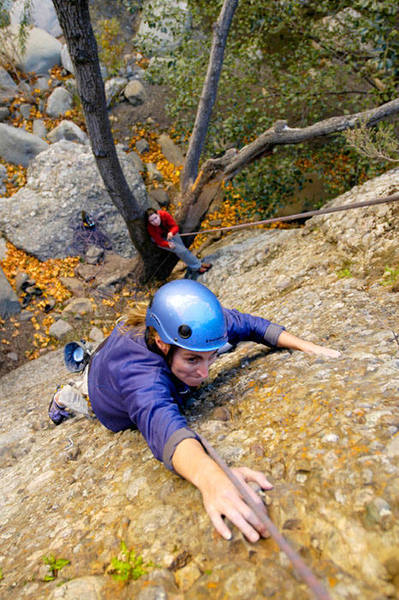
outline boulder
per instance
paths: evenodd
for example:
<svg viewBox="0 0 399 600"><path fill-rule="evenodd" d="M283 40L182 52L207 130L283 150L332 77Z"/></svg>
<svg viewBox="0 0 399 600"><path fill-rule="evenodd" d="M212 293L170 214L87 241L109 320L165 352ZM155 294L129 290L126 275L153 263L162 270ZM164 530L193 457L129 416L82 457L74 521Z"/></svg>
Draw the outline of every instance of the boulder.
<svg viewBox="0 0 399 600"><path fill-rule="evenodd" d="M74 277L60 277L60 280L62 284L63 285L75 296L83 296L85 291L85 288L83 283L78 279Z"/></svg>
<svg viewBox="0 0 399 600"><path fill-rule="evenodd" d="M134 151L130 151L128 156L129 156L135 167L138 171L143 171L144 169L144 165L141 159L138 154Z"/></svg>
<svg viewBox="0 0 399 600"><path fill-rule="evenodd" d="M88 248L85 255L85 261L89 264L93 264L93 265L97 264L103 260L104 256L104 249L100 247L94 246L96 245L92 245L88 247Z"/></svg>
<svg viewBox="0 0 399 600"><path fill-rule="evenodd" d="M74 69L72 61L70 57L69 51L67 45L68 44L63 44L61 48L60 56L61 58L61 63L64 69L70 73L74 74Z"/></svg>
<svg viewBox="0 0 399 600"><path fill-rule="evenodd" d="M127 79L123 77L113 77L105 82L105 90L107 106L111 106L110 105L115 97L116 98L121 93L128 83Z"/></svg>
<svg viewBox="0 0 399 600"><path fill-rule="evenodd" d="M36 89L38 89L41 91L47 91L49 87L48 81L48 77L41 76L40 78L39 76L34 85L35 90Z"/></svg>
<svg viewBox="0 0 399 600"><path fill-rule="evenodd" d="M110 286L118 283L124 280L132 271L135 265L135 259L127 259L114 253L107 253L103 264L96 276L96 286Z"/></svg>
<svg viewBox="0 0 399 600"><path fill-rule="evenodd" d="M52 336L60 340L64 339L69 333L73 331L72 326L63 319L59 319L50 326L49 331L50 336Z"/></svg>
<svg viewBox="0 0 399 600"><path fill-rule="evenodd" d="M3 90L11 89L12 90L16 90L17 86L17 85L7 71L2 67L0 67L0 89Z"/></svg>
<svg viewBox="0 0 399 600"><path fill-rule="evenodd" d="M8 108L4 106L5 107L0 107L0 122L2 122L6 120L9 117L10 113Z"/></svg>
<svg viewBox="0 0 399 600"><path fill-rule="evenodd" d="M93 326L89 333L89 339L97 343L101 343L104 339L104 334L98 327L94 326Z"/></svg>
<svg viewBox="0 0 399 600"><path fill-rule="evenodd" d="M63 120L63 121L49 133L48 132L47 139L53 143L59 141L63 139L80 143L85 144L90 143L87 134L78 127L73 121Z"/></svg>
<svg viewBox="0 0 399 600"><path fill-rule="evenodd" d="M6 189L4 183L3 183L6 178L7 174L7 170L5 166L1 164L0 165L0 196L6 193Z"/></svg>
<svg viewBox="0 0 399 600"><path fill-rule="evenodd" d="M93 307L91 302L89 298L81 297L77 297L72 299L64 309L62 313L62 317L67 317L70 315L74 316L78 315L79 316L83 316L89 314L93 312Z"/></svg>
<svg viewBox="0 0 399 600"><path fill-rule="evenodd" d="M190 14L186 0L154 0L150 3L144 3L138 34L138 45L146 55L163 55L171 53L180 45L182 38L190 26Z"/></svg>
<svg viewBox="0 0 399 600"><path fill-rule="evenodd" d="M149 145L146 139L142 138L138 140L135 145L138 152L140 154L144 153L149 151Z"/></svg>
<svg viewBox="0 0 399 600"><path fill-rule="evenodd" d="M58 257L64 257L76 254L76 237L81 221L81 211L84 210L95 218L97 230L101 231L110 239L114 252L130 258L135 254L124 220L112 202L99 175L90 146L63 140L49 146L46 143L46 151L41 153L28 169L26 185L10 198L5 198L0 204L0 229L13 244L42 260ZM128 155L118 147L118 155L126 178L134 196L143 207L147 207L147 198L144 184ZM88 235L93 236L89 230Z"/></svg>
<svg viewBox="0 0 399 600"><path fill-rule="evenodd" d="M51 35L44 30L36 27L31 28L28 32L25 51L23 54L18 49L18 31L19 27L15 25L9 25L8 30L10 41L9 46L7 50L13 57L18 67L25 72L34 72L37 74L47 74L50 69L54 66L60 64L60 60L61 43Z"/></svg>
<svg viewBox="0 0 399 600"><path fill-rule="evenodd" d="M0 260L4 260L6 258L7 254L7 246L6 241L4 238L0 237Z"/></svg>
<svg viewBox="0 0 399 600"><path fill-rule="evenodd" d="M126 98L132 106L137 106L141 105L145 102L147 97L145 89L143 85L139 80L133 80L129 82L124 91L124 94Z"/></svg>
<svg viewBox="0 0 399 600"><path fill-rule="evenodd" d="M7 71L2 67L0 67L0 104L7 104L11 102L18 90L18 87ZM8 108L5 106L1 108L0 121L4 120L9 114Z"/></svg>
<svg viewBox="0 0 399 600"><path fill-rule="evenodd" d="M166 190L162 188L150 188L148 191L149 197L151 201L151 202L155 202L159 207L165 207L169 206L170 202L170 199L168 194Z"/></svg>
<svg viewBox="0 0 399 600"><path fill-rule="evenodd" d="M225 306L263 316L286 326L289 332L342 351L340 358L323 358L296 351L271 351L250 341L219 357L211 367L207 381L187 401L188 426L205 438L231 466L245 465L265 473L275 487L262 496L273 523L322 581L333 599L385 600L397 597L399 571L398 550L399 523L398 392L398 347L391 332L397 329L397 295L381 284L385 264L395 266L395 255L386 254L399 235L399 214L395 203L329 215L329 226L319 217L304 228L285 230L242 230L217 241L207 249L214 267L201 277ZM309 597L302 580L297 579L287 557L271 539L249 544L232 525L229 542L218 536L202 506L200 492L156 461L139 431L109 432L97 421L76 417L57 427L48 421L47 406L57 385L70 381L60 349L30 361L1 379L0 456L6 468L0 469L2 497L2 600L35 598L100 600L111 598L144 600L226 598L238 600L267 598L300 599ZM365 259L364 247L352 248L351 278L340 277L343 258L339 247L342 235L345 246L355 225L361 237L373 230L366 258L379 265L366 280L357 274ZM111 579L109 566L120 553L122 540L148 574L123 586ZM337 204L386 195L399 185L399 171L393 170L357 189L355 194L335 199ZM43 555L70 559L54 582L43 581ZM279 292L275 284L281 276L296 283ZM70 175L70 156L58 173Z"/></svg>
<svg viewBox="0 0 399 600"><path fill-rule="evenodd" d="M10 284L7 279L3 271L0 266L0 317L4 319L9 317L20 312L21 308L16 295Z"/></svg>
<svg viewBox="0 0 399 600"><path fill-rule="evenodd" d="M48 144L39 137L28 132L20 128L16 128L2 123L0 123L0 157L6 161L16 165L20 164L25 167L29 165L33 158L48 148Z"/></svg>
<svg viewBox="0 0 399 600"><path fill-rule="evenodd" d="M154 163L146 163L146 168L148 177L150 181L156 181L160 182L163 181L163 176L161 172L159 170Z"/></svg>
<svg viewBox="0 0 399 600"><path fill-rule="evenodd" d="M51 0L30 0L28 15L28 23L33 25L47 32L56 38L61 36L62 32L54 6ZM16 0L13 4L10 13L10 22L14 25L19 25L24 17L26 0Z"/></svg>
<svg viewBox="0 0 399 600"><path fill-rule="evenodd" d="M166 159L171 163L176 166L182 166L184 162L184 158L182 153L180 149L167 134L161 134L158 140L160 144L162 152Z"/></svg>
<svg viewBox="0 0 399 600"><path fill-rule="evenodd" d="M50 95L47 101L46 112L51 117L57 117L65 114L65 112L71 109L73 104L73 100L72 96L69 91L62 87L57 87Z"/></svg>
<svg viewBox="0 0 399 600"><path fill-rule="evenodd" d="M19 108L19 112L21 115L23 119L28 119L30 118L32 105L28 103L22 103Z"/></svg>
<svg viewBox="0 0 399 600"><path fill-rule="evenodd" d="M34 119L32 127L32 130L33 134L41 138L43 138L47 136L47 129L46 127L43 119Z"/></svg>

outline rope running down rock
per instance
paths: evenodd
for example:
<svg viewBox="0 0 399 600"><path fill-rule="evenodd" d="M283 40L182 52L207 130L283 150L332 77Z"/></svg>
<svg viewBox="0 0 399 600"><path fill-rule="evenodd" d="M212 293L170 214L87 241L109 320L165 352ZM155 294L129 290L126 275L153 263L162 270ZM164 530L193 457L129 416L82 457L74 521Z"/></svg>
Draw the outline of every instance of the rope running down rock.
<svg viewBox="0 0 399 600"><path fill-rule="evenodd" d="M180 237L208 233L219 231L228 231L266 224L296 220L302 218L306 218L343 211L370 206L397 201L399 200L399 194L394 194L384 198L380 198L373 200L355 203L348 205L317 210L314 210L291 215L273 218L231 226L222 227L191 232L180 233Z"/></svg>
<svg viewBox="0 0 399 600"><path fill-rule="evenodd" d="M203 446L209 455L218 465L232 482L239 492L241 496L267 528L270 534L280 548L288 557L291 561L296 571L312 591L316 600L331 600L331 597L325 588L297 553L288 543L266 514L260 511L257 505L236 476L212 446L203 438L199 436L200 441Z"/></svg>

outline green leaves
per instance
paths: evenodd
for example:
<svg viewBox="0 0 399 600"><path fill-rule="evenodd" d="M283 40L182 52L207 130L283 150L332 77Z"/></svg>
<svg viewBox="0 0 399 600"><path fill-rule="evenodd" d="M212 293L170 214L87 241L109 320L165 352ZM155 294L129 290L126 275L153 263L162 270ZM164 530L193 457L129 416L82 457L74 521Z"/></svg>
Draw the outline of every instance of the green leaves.
<svg viewBox="0 0 399 600"><path fill-rule="evenodd" d="M128 582L130 580L137 580L143 575L147 573L149 567L154 567L153 563L144 564L142 556L136 554L134 550L129 550L123 540L121 543L121 549L119 555L111 559L110 567L108 567L107 572L116 580L124 582Z"/></svg>
<svg viewBox="0 0 399 600"><path fill-rule="evenodd" d="M55 558L54 554L49 554L48 556L44 556L43 559L44 564L48 565L49 569L49 574L45 575L42 581L51 581L55 580L58 576L58 572L64 567L71 562L67 559L59 558Z"/></svg>

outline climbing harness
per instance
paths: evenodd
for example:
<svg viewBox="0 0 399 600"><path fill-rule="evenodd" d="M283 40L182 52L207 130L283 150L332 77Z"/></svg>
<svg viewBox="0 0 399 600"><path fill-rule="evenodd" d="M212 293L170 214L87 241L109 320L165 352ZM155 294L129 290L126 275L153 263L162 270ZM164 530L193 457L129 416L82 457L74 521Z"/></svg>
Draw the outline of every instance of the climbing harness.
<svg viewBox="0 0 399 600"><path fill-rule="evenodd" d="M199 436L200 441L210 457L214 460L227 476L239 492L241 496L267 528L271 536L276 542L280 548L288 557L291 561L296 571L311 590L317 600L332 600L326 589L307 566L299 555L293 549L265 513L261 511L250 495L246 490L240 481L212 446L203 438Z"/></svg>
<svg viewBox="0 0 399 600"><path fill-rule="evenodd" d="M199 234L212 233L218 231L229 231L278 222L284 222L306 218L343 211L387 203L397 201L399 200L399 194L395 194L382 198L378 198L373 200L355 203L342 206L309 211L301 213L280 217L276 217L258 221L245 223L237 225L229 226L184 233L180 233L181 237L185 236L185 237Z"/></svg>

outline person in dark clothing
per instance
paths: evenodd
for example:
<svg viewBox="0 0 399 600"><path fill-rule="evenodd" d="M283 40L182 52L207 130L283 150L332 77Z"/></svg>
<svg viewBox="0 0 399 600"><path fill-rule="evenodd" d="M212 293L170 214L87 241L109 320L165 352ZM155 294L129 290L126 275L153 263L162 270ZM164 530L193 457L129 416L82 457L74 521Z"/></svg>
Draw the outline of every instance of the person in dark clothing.
<svg viewBox="0 0 399 600"><path fill-rule="evenodd" d="M135 426L140 430L156 458L201 490L205 508L216 530L228 540L232 534L223 519L225 515L252 543L268 533L264 526L223 472L205 451L198 436L188 425L180 411L191 388L199 386L207 377L208 369L227 342L233 346L242 341L253 341L273 347L283 347L332 358L339 356L339 352L301 339L287 332L284 327L262 318L223 308L214 294L199 282L182 279L165 284L158 290L149 306L140 303L113 331L99 351L93 355L88 376L88 391L92 409L102 424L109 429L116 432ZM265 490L272 487L263 473L244 467L233 470L259 506L264 505L248 484L252 480Z"/></svg>
<svg viewBox="0 0 399 600"><path fill-rule="evenodd" d="M211 263L202 263L184 244L179 234L178 226L174 219L167 211L161 210L155 210L151 208L146 210L146 216L147 230L152 240L155 244L163 249L174 253L194 272L202 274L211 268Z"/></svg>

